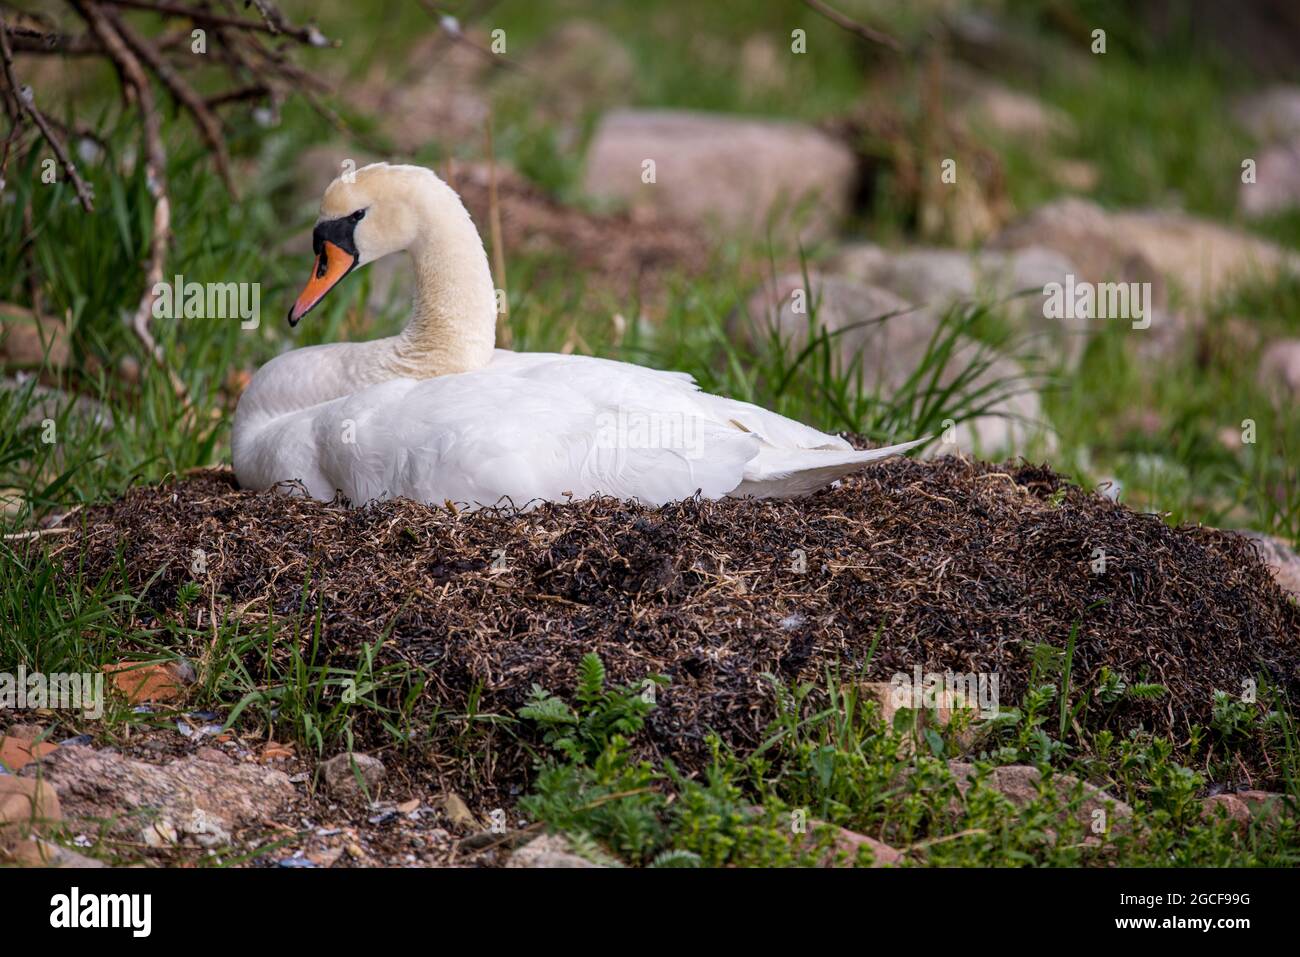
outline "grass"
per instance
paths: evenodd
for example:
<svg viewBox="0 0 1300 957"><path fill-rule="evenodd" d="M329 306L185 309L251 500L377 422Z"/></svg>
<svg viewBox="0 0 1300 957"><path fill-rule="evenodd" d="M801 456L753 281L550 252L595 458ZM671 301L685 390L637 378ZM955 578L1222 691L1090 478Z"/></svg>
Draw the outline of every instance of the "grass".
<svg viewBox="0 0 1300 957"><path fill-rule="evenodd" d="M826 834L803 846L789 839L791 813L885 837L915 864L1295 865L1300 845L1294 806L1276 822L1256 820L1244 831L1200 818L1195 797L1214 776L1171 761L1166 741L1088 732L1088 712L1117 694L1159 694L1156 687L1104 679L1095 687L1078 687L1068 655L1044 663L1044 681L982 745L985 765L1018 761L1099 783L1134 807L1132 831L1084 848L1084 830L1059 823L1082 805L1047 788L1039 801L1013 814L997 793L976 785L952 812L955 785L943 759L959 753L952 728L909 755L907 733L882 725L877 707L840 676L781 690L789 702L761 750L737 755L717 741L714 769L703 781L630 758L631 744L652 707L637 689L606 689L593 662L573 704L542 689L519 716L465 712L438 717L460 729L460 758L472 765L494 733L524 734L538 740L538 774L519 807L531 818L572 834L585 851L648 866L814 864L830 845ZM5 533L29 528L40 519L197 466L229 461L229 422L238 393L230 377L292 346L389 334L401 326L404 304L378 302L368 272L352 277L292 336L277 317L309 265L285 246L314 220L312 204L296 200L295 155L332 134L300 104L289 103L273 133L237 123L232 150L244 166L238 203L225 194L179 120L167 120L175 232L168 270L202 281L260 281L264 318L256 331L217 321L159 322L157 334L195 403L188 413L121 320L137 300L151 207L142 171L100 161L81 164L98 197L95 217L78 212L65 185L41 185L34 154L8 172L0 234L25 235L20 212L31 201L31 251L12 241L0 245L0 300L29 303L34 285L48 314L65 318L76 358L44 377L63 392L47 407L34 379L0 392L0 490L13 504L0 519ZM1300 420L1277 407L1254 377L1255 352L1217 331L1154 363L1133 358L1127 329L1112 328L1094 340L1074 375L1054 377L1044 393L1044 415L1059 436L1052 464L1085 486L1116 477L1129 505L1169 513L1169 521L1255 528L1300 543ZM511 325L517 349L586 351L693 373L705 389L756 402L823 428L897 441L969 419L1017 382L976 385L989 353L951 371L955 344L1001 326L997 303L952 310L903 386L883 395L835 360L833 336L817 332L796 352L778 338L741 344L728 325L752 284L744 262L769 250L725 246L705 276L673 282L660 323L619 334L579 278L534 253L511 257ZM643 6L563 3L624 39L638 70L632 103L823 120L851 109L866 93L862 53L853 40L801 6L672 2ZM1175 200L1196 213L1231 222L1244 137L1223 135L1237 79L1196 58L1116 47L1085 82L1049 78L1040 94L1072 117L1078 137L1047 149L1095 164L1101 174L1093 198L1107 206L1161 205ZM332 661L321 651L321 617L304 607L284 619L247 621L227 612L210 619L194 702L246 727L274 727L319 755L349 744L358 715L382 722L396 747L418 747L422 730L408 716L425 676L418 668L376 667L374 646L354 661ZM124 657L167 661L186 626L140 627L139 598L112 576L55 588L51 561L0 549L0 668L91 672ZM576 200L582 162L517 88L499 99L496 143L504 158L557 195ZM1206 767L1221 769L1241 737L1265 739L1297 798L1296 713L1286 701L1244 712L1225 698L1213 729L1202 729ZM1243 315L1268 335L1300 335L1300 282L1241 287L1209 310L1207 329ZM340 35L370 37L389 56L409 45L429 19L414 3L384 22L365 4L325 4L319 16ZM782 83L750 89L736 81L745 41L762 33L783 51L794 28L807 30L809 54L790 61ZM1060 194L1039 151L1005 143L1001 150L1011 200L1025 209ZM520 53L564 16L553 7L507 0L492 12ZM309 52L309 62L359 78L375 57L367 43L348 43L341 53ZM1288 245L1300 244L1300 215L1284 214L1250 227ZM99 131L114 158L133 147L137 131L106 117ZM111 738L144 717L119 704L93 732ZM906 235L904 214L883 202L888 218L866 224L875 236ZM1252 421L1254 442L1223 440ZM440 159L457 144L431 144L429 160ZM85 413L88 401L111 413L111 422ZM1124 10L1102 3L1097 13L1121 19ZM184 602L216 601L196 589ZM615 304L636 317L641 303Z"/></svg>

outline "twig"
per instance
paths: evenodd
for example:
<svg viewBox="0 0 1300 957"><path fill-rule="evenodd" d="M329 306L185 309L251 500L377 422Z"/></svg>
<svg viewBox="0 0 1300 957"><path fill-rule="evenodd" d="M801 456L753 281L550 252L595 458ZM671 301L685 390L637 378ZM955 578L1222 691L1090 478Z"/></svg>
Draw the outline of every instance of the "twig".
<svg viewBox="0 0 1300 957"><path fill-rule="evenodd" d="M174 68L143 38L127 25L115 11L104 10L103 14L134 53L152 69L174 97L193 117L207 146L213 154L218 173L230 193L237 194L224 141L221 123L202 99Z"/></svg>
<svg viewBox="0 0 1300 957"><path fill-rule="evenodd" d="M0 61L6 81L21 111L27 114L36 125L44 139L48 142L72 184L80 203L87 212L94 212L92 194L78 173L64 145L42 113L36 106L34 95L19 84L14 73L12 50L9 43L8 29L4 21L0 19Z"/></svg>
<svg viewBox="0 0 1300 957"><path fill-rule="evenodd" d="M525 73L529 72L515 62L504 56L482 46L465 35L457 19L444 11L432 0L419 0L420 4L432 16L437 18L442 32L454 42L473 50L487 59L496 67L510 69Z"/></svg>
<svg viewBox="0 0 1300 957"><path fill-rule="evenodd" d="M22 26L10 26L12 49L18 52L32 54L87 55L102 55L103 49L94 38L88 34L65 34L53 32L45 32Z"/></svg>
<svg viewBox="0 0 1300 957"><path fill-rule="evenodd" d="M295 27L285 21L281 15L275 25L261 20L254 20L223 15L206 9L160 0L101 0L108 5L149 11L157 14L180 17L211 26L220 26L250 32L258 32L273 35L285 35L309 45L319 47L339 46L341 41L330 41L314 25Z"/></svg>
<svg viewBox="0 0 1300 957"><path fill-rule="evenodd" d="M153 337L150 327L155 285L161 282L166 251L170 241L170 203L166 183L166 160L161 131L160 118L149 81L139 61L116 30L109 17L94 0L71 0L88 22L122 76L125 93L137 99L142 119L145 144L145 169L148 188L155 201L149 256L145 267L145 288L131 322L131 327L152 359L168 374L174 391L188 409L191 404L184 383L167 362L165 352Z"/></svg>
<svg viewBox="0 0 1300 957"><path fill-rule="evenodd" d="M805 5L840 27L869 42L884 46L895 52L902 52L902 47L898 40L887 34L865 25L851 18L820 0L804 0Z"/></svg>

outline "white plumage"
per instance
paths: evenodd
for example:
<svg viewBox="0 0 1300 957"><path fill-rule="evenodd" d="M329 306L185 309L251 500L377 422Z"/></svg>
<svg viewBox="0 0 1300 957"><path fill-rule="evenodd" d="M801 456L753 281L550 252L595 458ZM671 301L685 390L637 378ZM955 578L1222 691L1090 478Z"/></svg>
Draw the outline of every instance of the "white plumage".
<svg viewBox="0 0 1300 957"><path fill-rule="evenodd" d="M472 506L608 495L657 505L695 495L783 497L806 495L874 461L919 443L856 452L845 441L748 403L703 393L689 376L598 358L492 350L496 298L480 238L457 196L427 169L378 165L357 170L355 183L334 182L326 193L318 234L342 235L337 225L364 209L351 238L353 262L346 263L348 239L319 248L318 268L290 320L308 311L349 269L399 249L410 249L416 267L417 293L412 321L400 336L364 343L307 347L279 356L261 368L240 400L234 423L233 463L241 485L258 489L296 478L315 498L330 499L339 490L355 504L395 497Z"/></svg>

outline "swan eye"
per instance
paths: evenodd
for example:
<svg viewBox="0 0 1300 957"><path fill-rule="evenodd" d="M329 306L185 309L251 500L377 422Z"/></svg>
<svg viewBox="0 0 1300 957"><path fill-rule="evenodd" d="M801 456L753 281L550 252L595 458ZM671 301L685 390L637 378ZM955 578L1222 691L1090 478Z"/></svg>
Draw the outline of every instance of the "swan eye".
<svg viewBox="0 0 1300 957"><path fill-rule="evenodd" d="M348 217L349 221L355 223L360 221L366 215L366 209L363 208L356 211Z"/></svg>

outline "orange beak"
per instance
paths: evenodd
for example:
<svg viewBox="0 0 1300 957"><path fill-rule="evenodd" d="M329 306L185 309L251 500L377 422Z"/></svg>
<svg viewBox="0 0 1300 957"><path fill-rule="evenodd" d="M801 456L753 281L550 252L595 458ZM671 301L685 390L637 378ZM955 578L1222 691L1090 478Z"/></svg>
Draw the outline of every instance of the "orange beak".
<svg viewBox="0 0 1300 957"><path fill-rule="evenodd" d="M356 264L356 257L346 252L333 242L324 241L321 246L321 252L317 255L312 275L291 309L288 316L289 325L294 326L305 315L313 309L340 280L349 273Z"/></svg>

